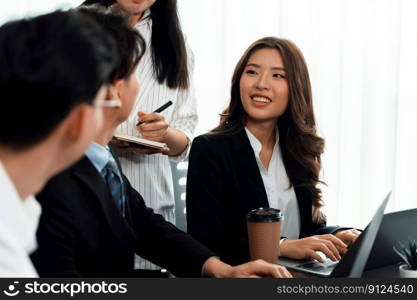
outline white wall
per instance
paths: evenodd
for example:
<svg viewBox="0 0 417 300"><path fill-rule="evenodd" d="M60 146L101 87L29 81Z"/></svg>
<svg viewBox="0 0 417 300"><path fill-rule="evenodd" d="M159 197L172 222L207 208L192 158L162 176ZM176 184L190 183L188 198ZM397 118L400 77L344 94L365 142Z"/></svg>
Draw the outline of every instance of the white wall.
<svg viewBox="0 0 417 300"><path fill-rule="evenodd" d="M316 114L320 133L326 140L326 151L323 157L323 179L329 184L325 191L326 210L330 223L347 224L360 227L365 225L388 189L393 188L394 196L388 207L389 211L417 207L417 193L416 186L417 152L417 101L416 97L417 72L417 1L410 0L184 0L178 0L183 27L196 57L195 80L200 121L196 134L201 134L214 127L218 121L218 114L228 103L231 74L238 59L248 45L258 38L269 35L283 37L293 40L303 51L309 66L312 80ZM0 24L9 19L79 5L81 0L14 0L0 2Z"/></svg>
<svg viewBox="0 0 417 300"><path fill-rule="evenodd" d="M309 66L313 89L315 110L320 133L326 139L326 149L323 158L323 179L328 184L324 196L329 222L364 227L386 192L392 188L394 197L388 206L388 211L417 207L417 191L414 187L417 177L414 173L417 168L417 136L416 125L417 105L415 89L417 78L417 1L407 0L214 0L207 1L179 0L183 26L196 57L195 83L199 102L200 123L196 133L203 133L214 127L218 120L218 114L226 105L229 99L230 78L234 67L240 56L250 43L264 36L271 35L292 39L302 50Z"/></svg>
<svg viewBox="0 0 417 300"><path fill-rule="evenodd" d="M20 18L24 17L38 14L51 11L55 9L66 9L80 4L83 0L2 0L0 3L0 24L15 18Z"/></svg>

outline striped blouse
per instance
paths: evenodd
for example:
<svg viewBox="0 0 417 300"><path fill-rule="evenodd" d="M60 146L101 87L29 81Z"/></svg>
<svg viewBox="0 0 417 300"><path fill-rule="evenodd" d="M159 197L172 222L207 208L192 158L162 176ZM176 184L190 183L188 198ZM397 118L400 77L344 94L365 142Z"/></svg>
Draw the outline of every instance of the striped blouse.
<svg viewBox="0 0 417 300"><path fill-rule="evenodd" d="M171 100L174 104L162 112L169 126L182 132L188 137L189 143L186 150L177 157L170 157L160 154L148 155L123 152L118 152L123 171L133 186L143 197L148 207L163 215L165 219L175 224L175 205L173 183L169 159L179 161L187 158L194 130L197 124L196 100L192 82L192 72L194 65L193 54L187 45L187 49L191 88L189 90L171 89L166 85L158 83L154 75L151 51L150 51L152 27L152 22L149 9L135 27L141 33L147 44L147 49L137 68L140 85L140 91L133 110L130 116L117 130L123 133L138 136L139 134L135 128L138 111L151 112ZM136 267L147 269L154 268L150 263L142 261L139 266L136 262Z"/></svg>

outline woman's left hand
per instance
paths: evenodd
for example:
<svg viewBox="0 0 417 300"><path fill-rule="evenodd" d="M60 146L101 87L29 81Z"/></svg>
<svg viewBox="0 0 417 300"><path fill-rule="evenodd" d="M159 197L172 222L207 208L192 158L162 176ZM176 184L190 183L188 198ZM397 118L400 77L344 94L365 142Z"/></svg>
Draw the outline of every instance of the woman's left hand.
<svg viewBox="0 0 417 300"><path fill-rule="evenodd" d="M342 230L335 233L334 235L343 241L345 244L349 244L354 243L361 233L361 232L355 229L350 229L348 230Z"/></svg>
<svg viewBox="0 0 417 300"><path fill-rule="evenodd" d="M141 146L141 145L133 143L130 143L126 141L122 141L114 137L113 137L111 141L110 142L113 147L124 152L125 152L150 155L153 154L162 154L166 155L169 153L170 149L166 147L162 149L156 149L145 146Z"/></svg>
<svg viewBox="0 0 417 300"><path fill-rule="evenodd" d="M165 142L169 126L164 117L164 116L158 113L152 113L138 112L138 118L140 122L144 123L136 127L136 128L141 134L143 138L159 142Z"/></svg>

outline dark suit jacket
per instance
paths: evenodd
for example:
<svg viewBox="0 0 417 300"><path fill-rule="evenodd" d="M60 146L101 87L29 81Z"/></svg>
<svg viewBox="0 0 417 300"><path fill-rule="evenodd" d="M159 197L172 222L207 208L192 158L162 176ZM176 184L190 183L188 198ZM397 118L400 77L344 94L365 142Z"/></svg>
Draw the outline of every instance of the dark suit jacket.
<svg viewBox="0 0 417 300"><path fill-rule="evenodd" d="M133 189L125 176L124 180L127 205L126 220L121 216L104 180L88 158L84 157L76 164L53 178L36 198L41 202L43 212L41 216L37 237L39 246L37 251L32 256L33 263L41 276L55 277L60 276L105 277L133 276L134 258L135 253L167 269L177 276L192 277L200 277L203 264L213 253L190 236L178 229L146 206L140 194Z"/></svg>
<svg viewBox="0 0 417 300"><path fill-rule="evenodd" d="M243 127L238 133L230 136L218 135L205 135L197 137L193 142L190 154L187 182L187 227L189 233L218 254L223 261L233 265L242 263L249 260L249 249L247 236L246 217L247 213L253 209L261 207L269 207L267 196L253 150ZM308 188L299 187L295 189L300 214L301 226L300 238L317 234L334 233L340 227L327 227L325 223L313 223L312 218L312 196Z"/></svg>

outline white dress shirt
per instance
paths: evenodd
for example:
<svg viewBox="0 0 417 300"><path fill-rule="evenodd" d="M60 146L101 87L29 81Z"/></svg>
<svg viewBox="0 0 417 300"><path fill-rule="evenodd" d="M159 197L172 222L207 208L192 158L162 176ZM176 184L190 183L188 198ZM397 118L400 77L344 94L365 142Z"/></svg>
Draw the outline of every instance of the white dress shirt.
<svg viewBox="0 0 417 300"><path fill-rule="evenodd" d="M39 220L41 209L37 201L32 197L22 201L15 187L0 161L0 277L39 277L28 256L31 253L36 249L36 232Z"/></svg>
<svg viewBox="0 0 417 300"><path fill-rule="evenodd" d="M296 195L293 187L289 188L289 180L283 163L281 151L279 145L279 135L277 130L276 142L269 165L268 169L265 168L260 159L260 153L262 149L262 145L252 133L245 127L246 132L255 155L256 159L262 178L268 199L269 205L272 208L280 209L284 216L284 220L282 225L281 236L291 239L298 239L300 232L300 218L298 205Z"/></svg>
<svg viewBox="0 0 417 300"><path fill-rule="evenodd" d="M147 49L137 68L140 85L140 91L133 110L128 120L119 126L118 131L125 134L140 136L135 127L138 111L151 112L171 100L174 104L161 113L165 118L170 127L179 130L187 136L189 143L186 150L178 157L171 157L172 160L179 161L185 159L188 155L190 145L197 122L196 101L192 81L192 72L194 65L193 54L187 45L188 63L191 87L187 90L171 89L165 84L160 84L154 76L151 47L152 22L148 9L140 21L135 27L144 38L147 44ZM168 221L175 224L175 204L172 174L168 156L160 154L146 155L117 151L123 171L133 186L143 197L147 206L152 208L163 216ZM136 263L136 268L149 269L156 269L150 263L142 261L140 264Z"/></svg>

